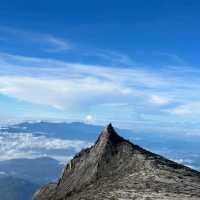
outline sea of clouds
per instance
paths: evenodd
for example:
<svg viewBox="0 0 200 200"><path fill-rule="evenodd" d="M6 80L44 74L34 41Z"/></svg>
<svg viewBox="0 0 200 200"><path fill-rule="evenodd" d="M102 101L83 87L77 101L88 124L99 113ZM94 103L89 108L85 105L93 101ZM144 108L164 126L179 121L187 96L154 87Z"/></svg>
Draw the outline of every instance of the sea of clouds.
<svg viewBox="0 0 200 200"><path fill-rule="evenodd" d="M48 137L45 135L35 135L31 133L18 133L0 132L0 161L4 160L22 158L35 158L39 157L46 156L52 157L63 162L64 162L71 158L72 155L69 155L63 156L63 154L59 154L59 152L65 151L69 151L74 153L78 152L82 149L87 147L91 145L89 142L80 140L72 140L53 138ZM55 152L58 152L56 155Z"/></svg>

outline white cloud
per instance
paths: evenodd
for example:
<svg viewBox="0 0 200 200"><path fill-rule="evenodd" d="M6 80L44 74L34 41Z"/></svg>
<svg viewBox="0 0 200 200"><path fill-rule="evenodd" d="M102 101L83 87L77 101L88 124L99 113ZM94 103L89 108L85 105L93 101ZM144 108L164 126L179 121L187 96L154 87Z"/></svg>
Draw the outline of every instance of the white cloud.
<svg viewBox="0 0 200 200"><path fill-rule="evenodd" d="M154 71L153 69L136 67L128 68L120 66L110 66L74 63L52 59L48 59L35 57L29 57L0 53L0 94L6 95L24 101L53 107L59 109L54 116L62 118L67 113L74 115L76 119L83 120L85 115L89 112L95 115L95 121L101 121L101 123L114 120L120 122L129 122L129 126L136 122L150 126L161 126L161 120L164 124L169 121L166 127L172 127L168 124L179 120L170 114L174 114L183 116L190 115L200 116L199 108L198 104L194 103L199 101L198 92L200 88L199 75L195 70L190 70L190 76L194 77L190 79L186 76L187 72L176 69L171 70L168 68ZM22 113L31 118L32 113ZM113 115L116 111L120 114L117 116ZM42 118L46 119L45 113ZM165 110L162 109L165 105Z"/></svg>
<svg viewBox="0 0 200 200"><path fill-rule="evenodd" d="M154 104L160 105L164 105L170 103L170 99L168 98L156 95L151 95L150 98L150 102Z"/></svg>
<svg viewBox="0 0 200 200"><path fill-rule="evenodd" d="M171 109L165 110L168 112L172 114L174 114L182 116L192 115L193 116L200 115L200 102L191 102L193 103L189 102L191 103L181 105Z"/></svg>
<svg viewBox="0 0 200 200"><path fill-rule="evenodd" d="M91 123L89 124L94 123L95 120L93 116L92 115L88 115L86 116L84 121L87 123Z"/></svg>
<svg viewBox="0 0 200 200"><path fill-rule="evenodd" d="M34 136L33 134L29 133L7 133L5 134L1 134L0 137L0 160L5 160L10 159L27 157L27 158L44 156L43 152L45 151L43 150L55 150L64 149L62 150L72 149L76 152L79 152L80 150L89 146L91 146L91 143L85 141L77 140L67 140L55 138L49 138L45 136ZM47 156L53 156L50 154L51 155L46 154L44 155Z"/></svg>
<svg viewBox="0 0 200 200"><path fill-rule="evenodd" d="M39 77L63 78L61 79L75 78L90 77L113 81L121 83L128 84L131 86L137 84L141 84L141 86L152 87L167 85L169 83L163 79L157 74L147 70L140 69L136 67L132 69L128 68L122 68L106 66L96 65L89 65L77 63L72 63L51 59L40 58L34 57L28 57L9 54L4 53L0 53L0 74L7 74L8 75L13 74L12 71L17 72L18 75L23 74L29 76ZM5 67L6 65L6 72L4 71Z"/></svg>
<svg viewBox="0 0 200 200"><path fill-rule="evenodd" d="M77 106L80 107L83 105L91 105L101 103L118 103L123 101L128 102L133 101L134 97L139 97L145 99L146 95L145 93L137 87L145 87L150 89L158 85L167 84L156 75L151 72L138 69L118 68L113 68L104 66L88 65L74 63L70 63L49 59L34 58L4 54L0 54L0 79L0 93L6 95L22 100L33 103L51 106L60 109L72 108Z"/></svg>
<svg viewBox="0 0 200 200"><path fill-rule="evenodd" d="M97 79L93 78L71 79L67 80L51 79L42 79L30 77L20 77L9 76L5 77L0 77L0 93L6 95L17 98L17 99L26 101L38 104L48 105L60 109L72 106L73 105L77 105L80 103L86 104L93 100L95 100L97 103L102 95L110 95L114 98L116 96L122 96L122 97L127 95L129 91L127 88L123 88L123 86L117 85L111 82L107 81L103 82Z"/></svg>

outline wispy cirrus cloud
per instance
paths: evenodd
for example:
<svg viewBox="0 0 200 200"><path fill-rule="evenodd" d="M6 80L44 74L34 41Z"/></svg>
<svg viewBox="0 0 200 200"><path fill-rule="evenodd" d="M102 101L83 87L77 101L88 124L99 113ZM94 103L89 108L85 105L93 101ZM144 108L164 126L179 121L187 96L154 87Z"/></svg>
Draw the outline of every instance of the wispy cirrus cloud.
<svg viewBox="0 0 200 200"><path fill-rule="evenodd" d="M0 53L0 94L6 96L11 97L22 102L28 102L37 105L42 105L55 108L60 112L77 113L85 120L85 116L95 115L95 121L111 121L114 119L119 122L126 121L130 123L134 122L135 126L146 122L146 126L159 125L168 129L170 127L174 129L174 124L168 125L171 123L177 123L181 112L180 109L185 109L183 105L194 105L198 100L196 93L199 89L198 69L191 70L186 67L173 67L169 66L156 70L146 67L122 67L122 64L117 65L96 65L80 63L74 63L60 60L37 57L32 57L2 53ZM188 70L193 79L189 79L185 72L188 74ZM118 113L117 117L114 113Z"/></svg>
<svg viewBox="0 0 200 200"><path fill-rule="evenodd" d="M4 54L0 54L0 65L3 66L0 70L0 93L6 95L22 100L40 104L44 104L59 108L71 107L73 105L85 105L92 104L118 102L125 101L131 101L134 97L141 98L149 96L142 91L138 87L154 88L157 85L165 85L166 83L161 80L158 76L150 72L146 72L139 69L130 69L112 68L108 66L87 65L76 63L70 63L49 59L34 58ZM108 96L105 100L104 96ZM149 98L153 98L150 95Z"/></svg>
<svg viewBox="0 0 200 200"><path fill-rule="evenodd" d="M43 33L28 31L7 27L1 26L0 28L0 32L1 34L0 39L5 42L9 42L9 43L13 41L15 44L16 45L18 43L22 45L31 45L30 49L31 48L34 47L38 49L39 50L50 52L59 52L69 50L73 48L73 45L68 40L64 39L61 38L48 33Z"/></svg>
<svg viewBox="0 0 200 200"><path fill-rule="evenodd" d="M120 52L115 51L111 50L104 50L98 49L94 49L92 50L88 50L80 53L84 54L82 55L85 56L92 57L103 60L103 61L112 65L118 65L129 66L136 65L136 62L129 56Z"/></svg>
<svg viewBox="0 0 200 200"><path fill-rule="evenodd" d="M72 46L70 42L56 37L52 35L48 34L46 35L44 35L44 41L46 41L47 45L49 45L46 50L50 52L56 52L68 50L72 49Z"/></svg>
<svg viewBox="0 0 200 200"><path fill-rule="evenodd" d="M91 103L94 101L96 103L100 102L103 95L107 95L113 98L115 97L122 98L132 92L131 90L120 85L116 85L112 82L106 81L103 83L99 80L92 78L73 79L69 80L49 79L51 78L45 79L41 79L29 77L13 77L6 76L8 77L0 77L0 93L6 95L17 98L17 99L27 101L33 103L47 105L60 109ZM98 86L101 85L101 87Z"/></svg>

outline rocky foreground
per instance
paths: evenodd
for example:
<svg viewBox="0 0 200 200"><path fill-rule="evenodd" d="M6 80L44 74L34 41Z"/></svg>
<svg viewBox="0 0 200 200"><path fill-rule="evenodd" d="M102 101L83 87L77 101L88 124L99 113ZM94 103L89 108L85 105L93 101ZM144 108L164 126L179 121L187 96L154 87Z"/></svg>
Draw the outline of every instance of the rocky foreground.
<svg viewBox="0 0 200 200"><path fill-rule="evenodd" d="M160 199L165 200L200 200L200 172L191 169L182 165L178 164L163 157L152 153L122 138L116 133L111 124L109 124L102 132L95 144L90 148L83 150L72 159L67 165L62 176L57 183L52 183L43 187L37 192L33 198L35 200L116 200L156 200Z"/></svg>

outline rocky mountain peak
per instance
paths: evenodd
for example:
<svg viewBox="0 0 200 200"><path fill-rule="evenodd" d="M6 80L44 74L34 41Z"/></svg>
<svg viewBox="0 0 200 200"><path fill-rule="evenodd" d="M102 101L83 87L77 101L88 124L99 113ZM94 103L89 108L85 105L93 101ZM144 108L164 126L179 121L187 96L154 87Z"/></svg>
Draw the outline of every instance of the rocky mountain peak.
<svg viewBox="0 0 200 200"><path fill-rule="evenodd" d="M111 123L107 125L102 132L97 140L96 145L99 144L108 144L106 143L113 145L115 145L123 141L125 141L122 137L117 134L113 127Z"/></svg>
<svg viewBox="0 0 200 200"><path fill-rule="evenodd" d="M74 157L67 165L58 183L48 185L44 187L35 195L34 200L75 200L82 199L87 200L116 199L133 199L138 200L142 199L155 200L195 200L200 199L200 173L187 167L176 163L156 154L150 152L124 139L118 135L112 126L112 124L108 124L101 133L94 146L83 150Z"/></svg>

